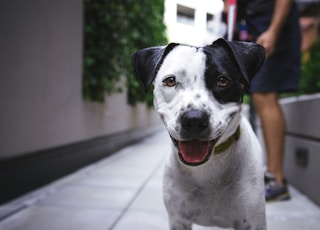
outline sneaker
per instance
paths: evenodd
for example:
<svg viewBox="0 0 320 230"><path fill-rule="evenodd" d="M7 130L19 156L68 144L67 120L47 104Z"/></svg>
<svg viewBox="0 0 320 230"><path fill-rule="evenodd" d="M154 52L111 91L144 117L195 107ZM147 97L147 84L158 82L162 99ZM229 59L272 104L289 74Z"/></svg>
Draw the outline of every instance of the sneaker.
<svg viewBox="0 0 320 230"><path fill-rule="evenodd" d="M289 200L290 198L290 194L288 189L286 180L283 181L283 184L279 184L276 180L274 175L271 173L266 171L264 181L265 179L265 197L267 202L272 201L278 201Z"/></svg>

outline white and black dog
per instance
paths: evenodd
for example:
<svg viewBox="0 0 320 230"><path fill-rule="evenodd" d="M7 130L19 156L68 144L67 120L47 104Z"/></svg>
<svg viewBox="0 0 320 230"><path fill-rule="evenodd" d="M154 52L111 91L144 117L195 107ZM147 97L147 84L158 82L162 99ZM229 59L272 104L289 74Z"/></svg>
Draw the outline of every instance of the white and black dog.
<svg viewBox="0 0 320 230"><path fill-rule="evenodd" d="M229 42L223 39L218 39L211 45L203 47L195 47L172 43L166 46L146 48L135 52L132 57L132 62L136 76L143 84L147 91L154 80L154 105L165 125L172 140L171 153L167 162L164 177L163 193L165 205L169 215L170 230L191 230L193 223L205 226L216 226L225 228L261 230L266 229L264 188L261 149L248 121L244 118L241 112L243 95L255 73L258 71L264 60L264 50L262 46L253 43L239 42Z"/></svg>

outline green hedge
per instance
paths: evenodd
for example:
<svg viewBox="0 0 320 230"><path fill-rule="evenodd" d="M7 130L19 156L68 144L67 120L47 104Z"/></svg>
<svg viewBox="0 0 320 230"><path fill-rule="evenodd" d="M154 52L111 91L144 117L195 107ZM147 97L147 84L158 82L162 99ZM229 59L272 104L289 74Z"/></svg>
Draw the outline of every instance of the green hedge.
<svg viewBox="0 0 320 230"><path fill-rule="evenodd" d="M152 103L152 93L145 95L138 82L134 79L131 64L131 54L136 50L150 46L161 45L167 43L165 32L165 26L163 22L164 2L163 0L84 0L85 16L84 39L83 89L83 95L86 100L99 101L104 101L105 93L111 94L122 90L119 83L121 76L126 76L128 90L129 88L128 98L129 104L134 104L140 101L144 101L151 105Z"/></svg>
<svg viewBox="0 0 320 230"><path fill-rule="evenodd" d="M310 51L310 59L306 62L302 64L300 83L300 89L299 93L302 94L308 94L320 92L320 42L316 42L312 47Z"/></svg>

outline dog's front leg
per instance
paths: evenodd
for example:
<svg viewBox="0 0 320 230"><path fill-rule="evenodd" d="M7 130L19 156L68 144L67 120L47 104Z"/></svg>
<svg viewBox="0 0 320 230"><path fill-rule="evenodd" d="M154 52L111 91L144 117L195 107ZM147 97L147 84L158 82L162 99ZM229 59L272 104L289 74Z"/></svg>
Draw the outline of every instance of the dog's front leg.
<svg viewBox="0 0 320 230"><path fill-rule="evenodd" d="M179 220L173 220L170 218L169 217L170 230L192 230L192 223L190 222Z"/></svg>

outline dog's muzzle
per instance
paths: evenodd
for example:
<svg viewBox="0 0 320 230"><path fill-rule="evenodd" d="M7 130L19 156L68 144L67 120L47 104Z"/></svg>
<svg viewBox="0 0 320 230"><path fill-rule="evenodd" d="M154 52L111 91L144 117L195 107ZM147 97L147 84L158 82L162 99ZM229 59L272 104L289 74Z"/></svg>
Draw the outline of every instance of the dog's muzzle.
<svg viewBox="0 0 320 230"><path fill-rule="evenodd" d="M192 166L196 166L204 163L209 160L214 146L217 140L208 140L209 128L209 117L207 113L203 111L199 110L191 110L184 113L181 117L181 128L182 126L181 136L188 141L180 141L171 137L174 143L178 150L180 160L185 164Z"/></svg>

